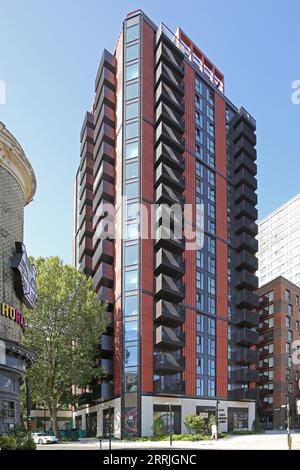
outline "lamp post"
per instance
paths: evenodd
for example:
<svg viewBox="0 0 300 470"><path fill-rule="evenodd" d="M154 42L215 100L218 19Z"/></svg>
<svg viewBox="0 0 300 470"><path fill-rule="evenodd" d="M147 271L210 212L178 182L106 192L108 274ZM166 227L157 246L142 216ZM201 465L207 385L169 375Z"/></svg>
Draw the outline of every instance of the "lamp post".
<svg viewBox="0 0 300 470"><path fill-rule="evenodd" d="M218 434L219 428L218 430L219 420L218 416L219 412L219 397L217 394L216 399L216 410L215 414L216 420L217 434L218 436Z"/></svg>
<svg viewBox="0 0 300 470"><path fill-rule="evenodd" d="M172 430L173 432L172 417L172 408L171 403L168 403L169 415L169 433L170 443L170 447L172 447L173 441Z"/></svg>
<svg viewBox="0 0 300 470"><path fill-rule="evenodd" d="M43 407L44 415L44 423L43 421L44 427L44 432L46 432L46 406L45 403Z"/></svg>
<svg viewBox="0 0 300 470"><path fill-rule="evenodd" d="M112 432L112 424L111 413L111 409L112 409L110 405L108 409L109 418L108 422L109 432L109 449L111 452L111 446L112 434L111 436Z"/></svg>
<svg viewBox="0 0 300 470"><path fill-rule="evenodd" d="M286 405L282 405L281 408L285 408L286 412L286 418L287 424L286 422L287 430L287 435L288 449L291 450L292 448L292 440L290 432L290 401L288 396L287 398Z"/></svg>
<svg viewBox="0 0 300 470"><path fill-rule="evenodd" d="M31 430L31 405L30 392L30 388L29 383L27 377L25 380L26 399L26 414L27 430Z"/></svg>

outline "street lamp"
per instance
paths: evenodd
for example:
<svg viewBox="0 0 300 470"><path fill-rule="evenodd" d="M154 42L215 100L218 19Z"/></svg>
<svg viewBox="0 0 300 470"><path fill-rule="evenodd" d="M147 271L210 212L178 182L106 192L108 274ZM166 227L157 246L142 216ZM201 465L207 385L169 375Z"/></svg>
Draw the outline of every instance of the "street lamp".
<svg viewBox="0 0 300 470"><path fill-rule="evenodd" d="M45 404L44 404L43 408L44 414L44 423L43 421L44 427L44 432L46 432L46 410L47 408Z"/></svg>
<svg viewBox="0 0 300 470"><path fill-rule="evenodd" d="M219 405L219 398L217 394L216 399L216 419L217 435L218 433L218 421Z"/></svg>
<svg viewBox="0 0 300 470"><path fill-rule="evenodd" d="M172 437L172 433L173 429L171 428L173 428L172 423L172 408L171 403L168 403L169 415L169 431L170 443L170 447L172 447L172 442L173 444Z"/></svg>
<svg viewBox="0 0 300 470"><path fill-rule="evenodd" d="M108 412L109 418L108 422L109 432L109 449L111 452L111 448L112 432L112 426L111 411L112 407L110 406L109 405Z"/></svg>
<svg viewBox="0 0 300 470"><path fill-rule="evenodd" d="M30 430L31 430L31 403L30 392L30 388L29 383L27 378L25 379L26 401L26 413L27 429Z"/></svg>
<svg viewBox="0 0 300 470"><path fill-rule="evenodd" d="M287 399L286 405L282 405L281 408L285 408L286 412L287 428L287 433L288 449L291 450L292 448L292 440L290 432L290 401L288 396Z"/></svg>

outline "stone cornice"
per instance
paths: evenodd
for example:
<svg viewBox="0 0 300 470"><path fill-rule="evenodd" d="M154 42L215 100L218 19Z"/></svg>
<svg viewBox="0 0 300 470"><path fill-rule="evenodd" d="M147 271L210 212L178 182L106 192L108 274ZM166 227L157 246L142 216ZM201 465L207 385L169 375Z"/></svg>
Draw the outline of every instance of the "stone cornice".
<svg viewBox="0 0 300 470"><path fill-rule="evenodd" d="M10 133L2 122L0 122L0 165L2 166L13 175L20 185L24 194L24 202L26 206L33 198L36 191L36 180L34 172L22 148L14 136Z"/></svg>

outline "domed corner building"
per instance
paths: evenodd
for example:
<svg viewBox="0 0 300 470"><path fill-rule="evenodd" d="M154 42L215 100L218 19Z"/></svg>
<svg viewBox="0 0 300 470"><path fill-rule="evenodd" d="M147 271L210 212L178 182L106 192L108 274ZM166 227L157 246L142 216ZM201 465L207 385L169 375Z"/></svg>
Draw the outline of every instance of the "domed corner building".
<svg viewBox="0 0 300 470"><path fill-rule="evenodd" d="M23 334L26 327L26 320L23 314L24 305L33 309L36 298L36 281L35 268L29 262L23 242L24 207L31 202L36 190L36 180L33 170L20 145L14 137L6 128L4 124L0 122L0 435L14 428L20 421L20 386L24 382L27 368L31 366L35 358L34 352L23 346Z"/></svg>

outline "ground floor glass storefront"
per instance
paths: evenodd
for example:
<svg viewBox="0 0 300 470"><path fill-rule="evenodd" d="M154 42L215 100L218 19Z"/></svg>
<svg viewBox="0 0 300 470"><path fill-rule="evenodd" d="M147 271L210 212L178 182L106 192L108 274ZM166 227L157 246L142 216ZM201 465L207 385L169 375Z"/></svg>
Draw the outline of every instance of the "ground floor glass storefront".
<svg viewBox="0 0 300 470"><path fill-rule="evenodd" d="M18 343L0 338L1 349L0 360L0 435L6 433L15 428L20 422L20 387L24 380L26 369L33 359L32 353L26 348Z"/></svg>
<svg viewBox="0 0 300 470"><path fill-rule="evenodd" d="M243 408L229 408L228 411L228 431L247 431L248 429L248 410Z"/></svg>

